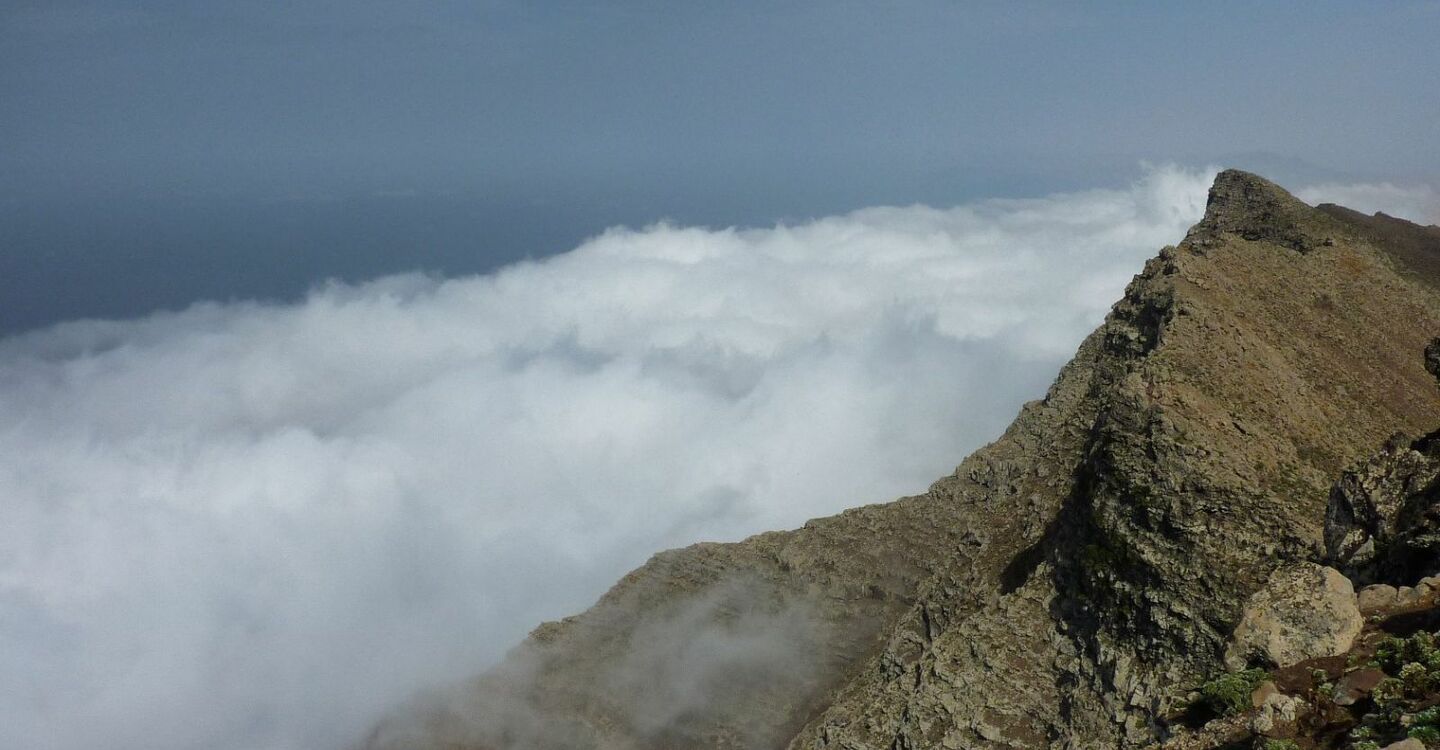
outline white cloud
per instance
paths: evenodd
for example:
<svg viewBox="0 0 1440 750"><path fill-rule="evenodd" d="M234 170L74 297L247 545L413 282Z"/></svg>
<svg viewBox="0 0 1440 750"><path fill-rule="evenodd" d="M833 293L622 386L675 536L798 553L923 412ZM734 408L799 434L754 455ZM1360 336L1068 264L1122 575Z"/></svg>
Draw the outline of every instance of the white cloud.
<svg viewBox="0 0 1440 750"><path fill-rule="evenodd" d="M495 660L537 622L581 610L619 576L657 550L703 539L729 540L921 489L1006 425L1022 401L1037 396L1146 258L1178 239L1202 211L1210 174L1162 167L1131 187L949 208L875 208L789 227L713 230L667 226L612 230L559 257L453 281L410 276L319 288L300 305L213 304L130 322L74 322L0 344L0 746L44 748L328 748L359 736L380 713L425 686L469 676Z"/></svg>

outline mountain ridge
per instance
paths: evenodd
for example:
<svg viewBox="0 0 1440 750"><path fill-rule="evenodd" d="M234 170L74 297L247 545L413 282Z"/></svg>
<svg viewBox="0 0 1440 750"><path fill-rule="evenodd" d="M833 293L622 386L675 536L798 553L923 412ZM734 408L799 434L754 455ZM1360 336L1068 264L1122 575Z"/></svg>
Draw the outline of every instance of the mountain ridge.
<svg viewBox="0 0 1440 750"><path fill-rule="evenodd" d="M1024 405L1011 427L921 494L808 522L799 529L662 552L622 579L584 614L540 626L498 669L455 691L438 694L376 728L367 747L813 748L1132 747L1162 739L1182 691L1221 669L1225 647L1245 602L1280 564L1321 556L1326 497L1334 478L1397 430L1417 432L1440 420L1440 400L1417 354L1440 327L1440 243L1428 228L1336 207L1312 208L1259 176L1228 169L1215 178L1204 217L1179 244L1152 258L1041 399Z"/></svg>

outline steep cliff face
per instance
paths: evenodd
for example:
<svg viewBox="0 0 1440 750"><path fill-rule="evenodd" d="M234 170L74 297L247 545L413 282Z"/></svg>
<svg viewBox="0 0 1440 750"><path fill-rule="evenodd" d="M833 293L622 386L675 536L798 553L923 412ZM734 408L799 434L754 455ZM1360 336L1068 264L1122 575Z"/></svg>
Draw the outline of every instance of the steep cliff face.
<svg viewBox="0 0 1440 750"><path fill-rule="evenodd" d="M1218 176L1204 221L1149 263L1041 400L1027 405L1005 434L920 495L812 521L801 529L662 553L623 579L585 614L539 627L503 667L458 691L440 694L375 730L371 747L817 748L1108 747L1153 742L1183 691L1221 668L1225 645L1245 601L1280 563L1321 557L1326 501L1332 479L1398 429L1415 433L1440 420L1440 398L1416 354L1440 327L1440 243L1431 230L1333 207L1311 208L1260 177L1232 170Z"/></svg>

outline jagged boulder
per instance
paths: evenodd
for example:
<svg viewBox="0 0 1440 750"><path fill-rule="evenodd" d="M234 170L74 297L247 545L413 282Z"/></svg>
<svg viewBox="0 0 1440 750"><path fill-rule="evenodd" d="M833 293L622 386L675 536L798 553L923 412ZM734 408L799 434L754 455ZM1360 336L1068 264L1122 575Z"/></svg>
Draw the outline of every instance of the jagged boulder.
<svg viewBox="0 0 1440 750"><path fill-rule="evenodd" d="M1382 450L1360 465L1345 471L1331 491L1326 518L1325 540L1328 559L1362 582L1406 583L1433 572L1440 555L1440 504L1440 433L1412 442L1398 435L1386 443Z"/></svg>
<svg viewBox="0 0 1440 750"><path fill-rule="evenodd" d="M1247 603L1240 622L1235 631L1225 657L1228 666L1238 669L1252 663L1283 667L1308 659L1342 654L1348 651L1364 624L1351 582L1335 569L1310 563L1294 563L1277 569Z"/></svg>
<svg viewBox="0 0 1440 750"><path fill-rule="evenodd" d="M1326 515L1325 538L1327 558L1359 582L1407 583L1440 570L1440 430L1412 442L1402 435L1394 435L1375 456L1346 471L1331 491ZM1440 379L1440 337L1425 347L1424 358L1426 370Z"/></svg>

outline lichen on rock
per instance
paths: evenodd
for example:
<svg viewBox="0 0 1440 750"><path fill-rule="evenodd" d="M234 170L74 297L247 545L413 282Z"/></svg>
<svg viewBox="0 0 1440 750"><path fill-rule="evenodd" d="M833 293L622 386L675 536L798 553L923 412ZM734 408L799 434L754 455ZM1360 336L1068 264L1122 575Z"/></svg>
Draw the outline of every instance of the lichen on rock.
<svg viewBox="0 0 1440 750"><path fill-rule="evenodd" d="M1362 630L1364 623L1351 582L1335 569L1302 562L1282 566L1273 572L1263 587L1250 598L1228 648L1225 659L1228 666L1238 669L1254 662L1270 667L1284 667L1309 659L1343 654L1350 649L1356 635Z"/></svg>

